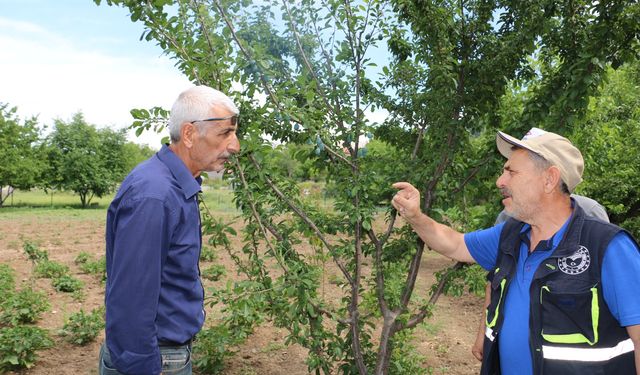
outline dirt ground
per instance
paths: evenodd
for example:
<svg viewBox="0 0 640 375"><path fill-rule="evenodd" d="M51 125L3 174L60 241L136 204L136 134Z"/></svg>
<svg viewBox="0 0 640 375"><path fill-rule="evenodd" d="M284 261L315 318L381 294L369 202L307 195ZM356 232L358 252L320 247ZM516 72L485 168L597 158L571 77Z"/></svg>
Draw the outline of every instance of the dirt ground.
<svg viewBox="0 0 640 375"><path fill-rule="evenodd" d="M68 265L73 274L85 283L86 299L81 303L73 300L69 294L56 292L48 279L34 279L37 289L47 292L52 308L45 313L38 325L48 329L55 342L54 348L39 352L39 358L34 368L19 372L26 375L60 374L64 375L97 374L97 356L104 334L100 335L95 342L84 346L75 346L66 342L56 334L69 315L82 309L89 311L103 304L104 288L95 275L83 275L74 263L75 256L83 251L93 254L97 258L104 254L104 219L101 214L94 217L78 216L18 215L8 220L5 215L0 220L0 263L9 264L16 272L16 284L32 280L32 265L23 254L22 243L27 240L37 243L41 249L47 250L50 259ZM479 365L469 352L479 322L482 301L479 297L467 295L460 298L440 297L433 316L417 329L416 350L426 358L423 367L431 369L433 374L474 374L479 372ZM309 373L304 362L306 350L298 346L284 346L286 332L282 329L267 325L257 329L253 335L228 362L225 374L236 375L260 374L265 375L300 375ZM451 264L448 260L430 252L424 256L416 291L424 290L433 283L433 273ZM230 270L233 264L221 250L217 261Z"/></svg>

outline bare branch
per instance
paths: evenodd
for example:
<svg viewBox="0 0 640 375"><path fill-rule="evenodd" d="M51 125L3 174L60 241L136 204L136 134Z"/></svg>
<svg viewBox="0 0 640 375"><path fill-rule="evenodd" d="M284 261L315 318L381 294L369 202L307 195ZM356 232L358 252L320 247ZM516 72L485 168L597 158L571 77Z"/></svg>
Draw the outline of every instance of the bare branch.
<svg viewBox="0 0 640 375"><path fill-rule="evenodd" d="M422 121L422 123L419 129L418 136L416 140L413 151L411 155L411 160L415 160L417 156L417 153L420 147L424 134L427 125L426 121Z"/></svg>
<svg viewBox="0 0 640 375"><path fill-rule="evenodd" d="M373 230L369 230L367 233L371 241L373 242L376 249L375 257L376 269L376 292L381 312L383 316L389 315L390 311L388 305L384 296L384 269L382 259L382 253L383 247L381 241L378 240Z"/></svg>

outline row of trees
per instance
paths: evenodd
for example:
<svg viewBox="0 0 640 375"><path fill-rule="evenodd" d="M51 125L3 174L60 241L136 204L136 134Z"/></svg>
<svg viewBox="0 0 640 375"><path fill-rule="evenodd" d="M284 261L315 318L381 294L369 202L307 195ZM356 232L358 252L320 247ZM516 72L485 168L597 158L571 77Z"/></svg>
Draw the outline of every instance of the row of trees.
<svg viewBox="0 0 640 375"><path fill-rule="evenodd" d="M22 120L18 117L16 108L0 102L0 207L15 189L28 189L35 188L65 190L73 191L79 195L82 207L88 206L94 196L100 197L112 191L115 187L134 166L152 154L154 150L127 141L125 130L99 129L85 121L81 113L75 114L70 121L55 120L51 132L45 135L46 127L39 124L37 118Z"/></svg>
<svg viewBox="0 0 640 375"><path fill-rule="evenodd" d="M210 0L93 0L128 8L132 20L146 26L142 38L157 43L194 83L206 84L231 94L241 104L243 149L234 167L235 200L245 219L243 248L231 249L218 220L204 220L205 228L214 234L212 241L232 251L244 278L214 296L225 303L215 335L221 347L236 342L221 333L242 336L265 318L288 331L287 341L309 348L308 370L316 374L426 374L410 348L412 330L428 317L444 284L435 286L433 295L414 290L425 247L410 229L396 223L396 213L389 207L393 181L410 181L422 192L424 212L466 231L492 223L499 206L494 181L504 161L495 149L496 129L520 136L534 126L562 133L578 142L587 155L587 182L582 191L606 202L608 210L628 211L637 218L638 195L631 189L639 174L636 139L613 144L610 137L633 137L638 134L637 109L619 103L627 99L625 91L609 96L615 102L604 112L591 112L609 73L636 59L640 51L640 4L632 0L554 0L506 1L489 0L431 1L419 0L270 0L256 1ZM335 204L330 211L301 200L297 185L275 161L273 143L308 145L302 158L311 160L335 189ZM158 109L139 113L137 127L149 130L165 120ZM320 286L329 269L339 286L339 300L328 298ZM367 112L383 109L389 114L382 124L370 121ZM386 147L370 150L360 140L371 135ZM600 143L589 143L592 134Z"/></svg>

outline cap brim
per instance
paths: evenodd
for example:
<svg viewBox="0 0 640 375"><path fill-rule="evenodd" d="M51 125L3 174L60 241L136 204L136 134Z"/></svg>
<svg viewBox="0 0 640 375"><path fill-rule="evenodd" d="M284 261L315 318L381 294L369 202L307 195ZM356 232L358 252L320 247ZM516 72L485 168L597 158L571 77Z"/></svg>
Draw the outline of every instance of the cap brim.
<svg viewBox="0 0 640 375"><path fill-rule="evenodd" d="M522 142L522 141L515 138L505 133L498 131L496 138L497 147L499 151L504 157L509 158L512 152L512 147L515 146L526 149L532 151L526 146Z"/></svg>

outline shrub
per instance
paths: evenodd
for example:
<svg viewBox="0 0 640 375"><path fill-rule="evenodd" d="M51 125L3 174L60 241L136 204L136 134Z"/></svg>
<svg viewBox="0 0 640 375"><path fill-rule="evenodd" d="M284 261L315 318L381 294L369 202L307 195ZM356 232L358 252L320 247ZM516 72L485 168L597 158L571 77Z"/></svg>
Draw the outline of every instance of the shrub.
<svg viewBox="0 0 640 375"><path fill-rule="evenodd" d="M63 292L75 292L82 289L84 285L82 281L72 276L68 275L64 275L57 278L53 279L52 284L54 288L58 291Z"/></svg>
<svg viewBox="0 0 640 375"><path fill-rule="evenodd" d="M200 257L200 261L213 261L217 259L217 255L216 250L212 248L207 246L203 246L201 252Z"/></svg>
<svg viewBox="0 0 640 375"><path fill-rule="evenodd" d="M24 253L27 255L28 259L35 263L44 260L48 260L48 253L44 250L40 250L36 244L32 242L28 241L23 241L23 247Z"/></svg>
<svg viewBox="0 0 640 375"><path fill-rule="evenodd" d="M193 346L193 365L200 373L207 374L220 374L224 369L224 363L225 359L233 354L232 348L239 343L237 339L226 326L217 326L210 328L204 329L199 332Z"/></svg>
<svg viewBox="0 0 640 375"><path fill-rule="evenodd" d="M75 264L78 265L86 264L88 261L92 260L92 255L88 253L83 251L84 252L80 252L76 257L74 261Z"/></svg>
<svg viewBox="0 0 640 375"><path fill-rule="evenodd" d="M220 277L226 274L226 270L224 266L220 265L213 265L207 268L208 269L203 270L201 274L202 278L213 281L217 281L221 278Z"/></svg>
<svg viewBox="0 0 640 375"><path fill-rule="evenodd" d="M104 311L101 307L93 310L87 314L82 309L78 312L70 316L68 320L64 323L63 328L59 331L59 335L65 337L68 342L77 345L84 345L94 340L105 326L104 317Z"/></svg>
<svg viewBox="0 0 640 375"><path fill-rule="evenodd" d="M15 278L13 269L9 265L5 264L0 264L0 301L6 300L13 292L15 288Z"/></svg>
<svg viewBox="0 0 640 375"><path fill-rule="evenodd" d="M92 255L85 252L81 252L76 258L74 262L78 265L81 271L86 274L98 275L101 276L101 280L103 283L106 279L106 258L107 257L103 256L95 262Z"/></svg>
<svg viewBox="0 0 640 375"><path fill-rule="evenodd" d="M28 326L18 326L16 327L10 327L0 328L0 372L11 370L16 370L22 368L29 368L33 366L37 359L36 351L50 347L54 344L49 337L47 331L38 327Z"/></svg>
<svg viewBox="0 0 640 375"><path fill-rule="evenodd" d="M59 278L69 273L69 267L65 265L52 261L48 260L44 260L37 263L34 269L34 273L37 277L42 278L50 278L52 279Z"/></svg>
<svg viewBox="0 0 640 375"><path fill-rule="evenodd" d="M83 273L101 276L101 281L106 281L106 258L107 257L103 256L96 261L90 260L82 264L80 264L80 268Z"/></svg>
<svg viewBox="0 0 640 375"><path fill-rule="evenodd" d="M44 293L35 291L30 286L12 294L9 298L0 302L0 322L6 324L15 326L19 324L33 323L39 320L42 313L48 310L50 306Z"/></svg>

